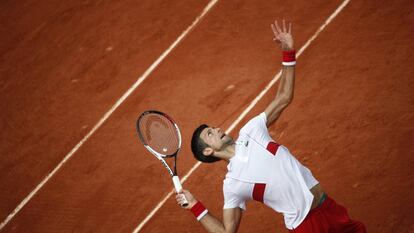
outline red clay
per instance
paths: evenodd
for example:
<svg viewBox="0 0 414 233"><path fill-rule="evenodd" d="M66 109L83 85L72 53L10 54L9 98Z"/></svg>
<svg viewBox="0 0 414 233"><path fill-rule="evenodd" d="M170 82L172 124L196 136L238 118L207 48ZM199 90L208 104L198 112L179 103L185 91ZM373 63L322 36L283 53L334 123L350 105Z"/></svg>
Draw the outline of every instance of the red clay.
<svg viewBox="0 0 414 233"><path fill-rule="evenodd" d="M180 34L189 25L205 6L206 1L182 1L178 2L152 1L130 1L121 3L77 1L50 2L26 1L24 5L18 2L1 3L0 17L5 25L0 44L1 56L0 106L2 110L0 125L1 144L0 152L2 156L0 181L1 187L8 187L0 189L0 218L4 219L20 202L62 159L80 140L115 102Z"/></svg>
<svg viewBox="0 0 414 233"><path fill-rule="evenodd" d="M341 2L309 1L272 2L264 1L234 2L220 1L211 13L63 168L5 228L3 232L131 232L173 186L162 166L137 142L134 126L136 116L145 109L152 108L168 112L179 122L184 138L184 149L179 158L179 170L183 175L195 162L190 153L188 141L194 127L203 122L227 128L280 68L279 52L271 40L270 22L276 17L292 19L298 49L336 8ZM413 4L408 1L399 0L391 3L367 1L352 1L305 52L299 59L295 100L271 130L274 139L285 145L312 170L330 196L347 207L352 217L365 223L369 232L414 232L412 208L413 184L412 162L414 130L414 89L412 56L414 32L410 27L414 21ZM97 6L76 8L61 6L43 16L45 8L39 7L38 14L48 19L49 25L34 32L27 27L2 38L1 93L2 120L1 169L0 184L1 214L4 218L20 201L59 161L140 74L192 20L206 3L157 3L149 2L134 6L133 2L115 6L100 2ZM222 216L222 181L227 168L225 162L213 165L203 165L192 175L184 186L192 191L215 216ZM171 198L144 228L142 232L204 232L189 212L181 210ZM239 232L286 232L280 216L259 204L248 203ZM246 119L260 112L274 95L276 88L272 89ZM18 14L17 10L1 10L1 17ZM157 30L169 30L164 37L155 35ZM140 36L150 32L155 37L145 40ZM64 9L78 9L62 15L57 13ZM71 28L73 33L65 34L64 26ZM138 18L147 22L137 27ZM121 26L126 26L117 34L113 33ZM18 5L1 8L19 9ZM31 21L37 25L46 20ZM104 51L109 46L113 46L113 51ZM82 46L89 49L77 52ZM230 84L236 87L225 91ZM109 29L112 33L102 37ZM90 126L82 131L83 124ZM24 54L36 54L28 58ZM78 81L70 84L75 77Z"/></svg>

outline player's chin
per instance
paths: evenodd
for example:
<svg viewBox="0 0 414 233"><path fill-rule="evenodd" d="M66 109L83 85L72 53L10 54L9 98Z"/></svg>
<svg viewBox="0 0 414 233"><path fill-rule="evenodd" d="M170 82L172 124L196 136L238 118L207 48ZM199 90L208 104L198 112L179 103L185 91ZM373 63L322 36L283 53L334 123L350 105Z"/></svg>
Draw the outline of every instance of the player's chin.
<svg viewBox="0 0 414 233"><path fill-rule="evenodd" d="M227 135L226 135L221 139L223 144L232 144L233 140L232 137L231 137Z"/></svg>

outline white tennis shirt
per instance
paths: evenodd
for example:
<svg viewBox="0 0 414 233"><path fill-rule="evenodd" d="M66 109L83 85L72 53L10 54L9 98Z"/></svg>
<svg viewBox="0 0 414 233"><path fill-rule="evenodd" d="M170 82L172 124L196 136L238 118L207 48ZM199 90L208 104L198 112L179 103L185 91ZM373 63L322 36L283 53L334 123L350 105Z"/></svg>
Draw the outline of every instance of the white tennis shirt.
<svg viewBox="0 0 414 233"><path fill-rule="evenodd" d="M318 183L308 168L304 167L289 151L287 148L274 142L270 136L266 124L266 115L264 112L249 121L239 132L239 137L236 142L235 152L235 156L231 158L227 167L228 171L225 179L223 183L224 203L224 209L231 208L239 208L246 210L246 201L252 199L263 203L274 210L284 215L285 226L289 229L294 229L303 221L310 209L313 200L313 196L310 189Z"/></svg>

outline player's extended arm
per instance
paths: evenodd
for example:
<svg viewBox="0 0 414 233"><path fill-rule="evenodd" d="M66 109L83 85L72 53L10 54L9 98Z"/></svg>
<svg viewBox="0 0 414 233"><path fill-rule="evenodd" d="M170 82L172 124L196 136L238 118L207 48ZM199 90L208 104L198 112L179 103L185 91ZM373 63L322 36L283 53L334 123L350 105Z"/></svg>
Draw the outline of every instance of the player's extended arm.
<svg viewBox="0 0 414 233"><path fill-rule="evenodd" d="M290 104L293 99L294 92L295 70L295 65L288 65L290 66L283 65L281 78L277 93L275 98L268 106L265 110L265 113L267 117L267 125L271 124L278 119L284 109ZM283 28L281 29L276 21L271 26L273 32L275 37L274 40L279 43L283 51L294 51L294 42L291 33L291 23L289 23L289 27L290 28L286 29L286 25L283 19Z"/></svg>
<svg viewBox="0 0 414 233"><path fill-rule="evenodd" d="M200 221L200 222L208 232L215 233L236 233L238 229L241 218L242 212L240 208L234 208L230 209L224 209L223 212L223 223L219 220L210 214L208 212Z"/></svg>
<svg viewBox="0 0 414 233"><path fill-rule="evenodd" d="M222 222L208 212L203 216L201 217L200 222L207 231L211 233L233 233L237 232L240 223L242 212L240 208L234 208L230 209L224 209L223 212L223 222ZM198 202L189 191L183 190L182 192L185 196L189 204L185 209L192 209ZM183 201L181 195L176 195L176 199L179 205Z"/></svg>

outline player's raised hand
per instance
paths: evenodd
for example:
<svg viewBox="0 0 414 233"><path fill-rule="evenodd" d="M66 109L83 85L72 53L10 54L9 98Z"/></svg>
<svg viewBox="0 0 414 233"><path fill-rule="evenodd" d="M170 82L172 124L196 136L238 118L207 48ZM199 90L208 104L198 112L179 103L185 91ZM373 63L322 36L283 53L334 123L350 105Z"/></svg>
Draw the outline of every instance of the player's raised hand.
<svg viewBox="0 0 414 233"><path fill-rule="evenodd" d="M275 23L270 25L274 34L274 38L273 40L275 41L281 46L282 50L293 50L294 48L294 43L293 38L291 32L292 25L289 21L288 29L286 26L285 20L282 21L282 28L280 28L280 27L277 20L275 20Z"/></svg>
<svg viewBox="0 0 414 233"><path fill-rule="evenodd" d="M186 209L191 209L197 202L197 201L191 193L187 190L185 190L183 189L180 193L176 194L176 200L179 205L182 205L184 203L185 199L183 198L183 194L188 202L188 205L186 207L182 207Z"/></svg>

